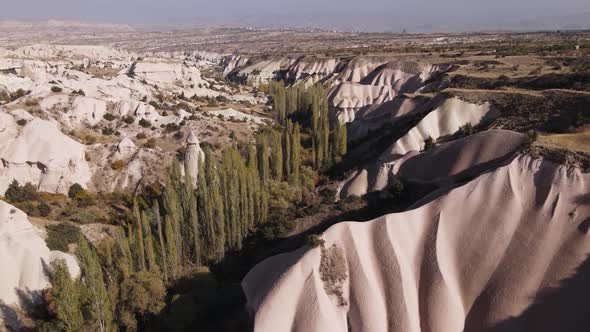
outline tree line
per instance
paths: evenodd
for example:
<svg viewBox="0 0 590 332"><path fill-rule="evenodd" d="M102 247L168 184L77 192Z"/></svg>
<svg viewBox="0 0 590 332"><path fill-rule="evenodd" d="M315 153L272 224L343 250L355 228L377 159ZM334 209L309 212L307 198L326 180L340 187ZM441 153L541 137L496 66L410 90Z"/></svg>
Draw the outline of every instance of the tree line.
<svg viewBox="0 0 590 332"><path fill-rule="evenodd" d="M282 81L270 81L269 86L269 91L272 98L272 103L276 116L276 121L284 126L290 118L296 119L310 130L312 138L313 164L316 170L325 169L340 161L347 151L347 134L346 125L340 122L329 106L326 89L319 83L307 88L302 84L286 87Z"/></svg>
<svg viewBox="0 0 590 332"><path fill-rule="evenodd" d="M164 307L165 287L199 267L218 262L223 259L226 252L241 250L243 239L257 226L268 222L273 204L271 196L276 194L277 183L297 188L302 183L300 129L297 123L287 121L286 126L280 130L269 128L261 129L253 143L240 147L233 145L223 150L218 162L209 147L204 147L204 158L199 160L197 186L195 188L189 173L178 160L174 161L167 173L161 193L155 197L140 195L131 198L129 215L122 225L109 229L110 236L93 247L81 236L76 253L83 272L79 281L71 280L64 262L54 263L52 280L53 288L48 294L47 302L60 328L67 331L77 331L87 324L100 331L112 331L121 328L132 331Z"/></svg>
<svg viewBox="0 0 590 332"><path fill-rule="evenodd" d="M220 262L229 251L240 251L246 236L261 226L279 225L267 228L272 232L283 229L281 224L289 218L280 216L301 201L303 191L313 189L317 175L309 166L319 171L337 161L346 153L346 127L338 123L330 126L330 114L325 89L319 85L305 89L300 86L285 88L282 83L270 83L280 127L265 127L259 130L253 142L241 146L233 145L225 148L217 158L208 145L204 149L204 158L198 162L197 187L193 186L193 179L180 161L175 160L167 173L161 190L154 194L143 193L131 198L128 204L130 210L120 224L109 229L109 236L92 246L81 235L76 252L82 271L81 279L72 280L64 261L53 263L52 289L45 293L48 310L56 319L50 323L65 331L76 331L89 328L103 332L119 330L135 331L165 307L166 287L201 266L206 266ZM302 133L311 141L309 150L305 151L302 146Z"/></svg>

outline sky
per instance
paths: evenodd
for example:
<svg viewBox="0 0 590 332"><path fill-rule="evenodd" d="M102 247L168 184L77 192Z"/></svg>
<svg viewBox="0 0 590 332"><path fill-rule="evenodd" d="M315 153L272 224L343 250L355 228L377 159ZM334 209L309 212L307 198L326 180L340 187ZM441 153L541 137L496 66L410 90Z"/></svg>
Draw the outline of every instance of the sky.
<svg viewBox="0 0 590 332"><path fill-rule="evenodd" d="M335 28L341 30L384 31L411 30L492 30L515 29L519 26L547 29L572 28L590 28L590 0L394 0L187 0L1 0L0 20L27 20L66 19L120 23L149 29L159 27L182 28L212 26L299 27Z"/></svg>

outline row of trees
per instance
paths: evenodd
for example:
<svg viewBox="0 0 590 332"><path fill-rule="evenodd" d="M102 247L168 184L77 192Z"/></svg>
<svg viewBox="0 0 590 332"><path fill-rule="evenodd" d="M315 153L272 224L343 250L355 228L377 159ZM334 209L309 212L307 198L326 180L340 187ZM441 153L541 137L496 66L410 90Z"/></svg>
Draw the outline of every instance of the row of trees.
<svg viewBox="0 0 590 332"><path fill-rule="evenodd" d="M313 171L303 164L313 165L317 169L337 160L346 153L346 127L340 124L330 127L328 106L324 89L319 85L306 89L299 87L287 88L278 83L271 88L280 96L274 100L285 109L279 121L284 126L280 129L267 127L262 129L250 145L226 147L217 161L209 147L204 148L205 159L199 161L197 187L179 161L173 163L166 177L163 189L158 195L142 195L131 198L130 213L120 226L113 226L109 231L110 236L93 246L81 238L77 252L83 275L78 281L71 280L64 262L54 263L52 280L53 286L47 302L61 330L74 331L87 327L101 331L113 331L123 327L127 330L135 330L141 322L158 313L164 306L165 285L169 285L197 267L217 262L223 259L226 252L240 250L244 239L253 229L270 221L269 226L275 225L278 216L302 199L302 188L309 188ZM304 153L301 145L302 123L311 140L312 151ZM297 113L304 116L294 121Z"/></svg>
<svg viewBox="0 0 590 332"><path fill-rule="evenodd" d="M331 164L341 161L342 156L346 155L347 143L347 132L345 124L340 123L330 111L326 89L320 84L316 84L306 89L302 84L286 88L282 81L272 81L269 88L273 101L273 107L275 111L277 122L282 125L286 125L290 118L296 118L303 124L307 125L312 134L313 154L313 164L316 169L328 168Z"/></svg>

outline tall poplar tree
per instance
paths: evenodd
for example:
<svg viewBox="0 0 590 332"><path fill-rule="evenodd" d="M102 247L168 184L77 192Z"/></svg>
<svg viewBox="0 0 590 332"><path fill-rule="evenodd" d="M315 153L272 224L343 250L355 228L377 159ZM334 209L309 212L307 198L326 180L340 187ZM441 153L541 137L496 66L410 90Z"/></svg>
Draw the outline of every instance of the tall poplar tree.
<svg viewBox="0 0 590 332"><path fill-rule="evenodd" d="M111 304L103 277L102 268L97 254L82 236L78 242L77 254L82 272L82 283L88 291L87 304L89 314L98 326L99 331L104 332L112 330L112 326L113 318Z"/></svg>

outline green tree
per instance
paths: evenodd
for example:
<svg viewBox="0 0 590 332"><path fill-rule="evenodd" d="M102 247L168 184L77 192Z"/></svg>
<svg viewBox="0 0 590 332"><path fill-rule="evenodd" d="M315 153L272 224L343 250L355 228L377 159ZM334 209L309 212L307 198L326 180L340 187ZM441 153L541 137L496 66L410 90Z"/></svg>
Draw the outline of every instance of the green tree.
<svg viewBox="0 0 590 332"><path fill-rule="evenodd" d="M159 241L162 258L161 262L163 269L164 276L164 280L167 284L168 280L168 271L167 264L166 247L162 227L162 220L161 220L159 204L156 198L153 203L152 208L157 227Z"/></svg>
<svg viewBox="0 0 590 332"><path fill-rule="evenodd" d="M51 280L52 288L51 293L53 301L54 310L58 321L58 326L62 329L67 332L80 330L84 321L81 309L81 298L80 287L72 278L66 263L64 260L56 260L51 263L52 269Z"/></svg>
<svg viewBox="0 0 590 332"><path fill-rule="evenodd" d="M141 210L141 219L143 239L143 246L145 254L144 254L148 269L152 272L159 273L159 266L157 265L155 252L153 242L153 238L151 225L149 217L146 211Z"/></svg>
<svg viewBox="0 0 590 332"><path fill-rule="evenodd" d="M78 245L77 254L82 272L82 277L81 281L87 290L86 306L88 307L90 315L97 325L100 332L112 331L112 324L113 320L111 304L103 277L102 268L97 254L90 246L86 240L81 236Z"/></svg>
<svg viewBox="0 0 590 332"><path fill-rule="evenodd" d="M183 188L183 200L182 202L185 222L189 224L191 232L188 240L192 239L193 248L192 249L192 257L193 261L197 266L201 266L201 236L199 228L198 212L197 207L197 200L195 190L193 186L193 181L187 167L188 164L185 164L185 176Z"/></svg>
<svg viewBox="0 0 590 332"><path fill-rule="evenodd" d="M134 246L132 247L135 257L135 265L138 270L146 270L146 262L144 242L143 228L142 217L137 197L134 197L133 202L133 236L134 234L133 240Z"/></svg>
<svg viewBox="0 0 590 332"><path fill-rule="evenodd" d="M159 313L163 308L165 304L164 299L166 289L161 279L156 274L146 271L141 271L129 276L131 277L121 283L120 300L119 311L121 315L121 320L123 324L128 331L134 331L138 329L138 322L144 321L148 318Z"/></svg>
<svg viewBox="0 0 590 332"><path fill-rule="evenodd" d="M283 180L283 149L282 140L281 136L277 133L273 131L272 136L271 152L272 178L279 181Z"/></svg>
<svg viewBox="0 0 590 332"><path fill-rule="evenodd" d="M172 277L175 279L179 276L182 269L183 249L182 223L183 213L180 196L182 189L180 170L180 165L178 161L174 160L166 178L165 185L165 189L162 196L164 210L166 213L164 217L165 223L165 229L167 248L168 267L172 273Z"/></svg>

